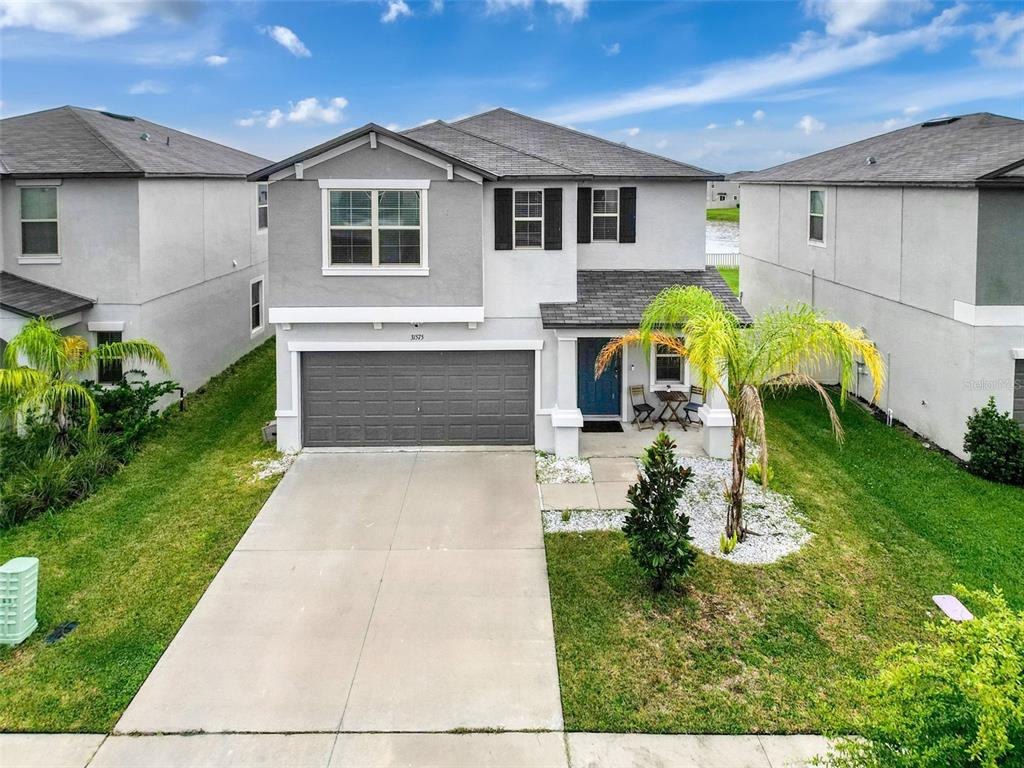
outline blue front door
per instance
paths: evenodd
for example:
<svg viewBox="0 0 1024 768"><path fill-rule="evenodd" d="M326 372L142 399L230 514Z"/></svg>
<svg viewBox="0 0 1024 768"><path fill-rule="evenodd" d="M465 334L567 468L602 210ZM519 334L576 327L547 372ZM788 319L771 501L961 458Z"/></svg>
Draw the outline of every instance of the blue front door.
<svg viewBox="0 0 1024 768"><path fill-rule="evenodd" d="M617 358L606 368L601 377L595 380L594 375L594 365L599 352L609 340L608 338L578 338L577 343L577 384L578 406L584 416L619 416L621 412L621 358Z"/></svg>

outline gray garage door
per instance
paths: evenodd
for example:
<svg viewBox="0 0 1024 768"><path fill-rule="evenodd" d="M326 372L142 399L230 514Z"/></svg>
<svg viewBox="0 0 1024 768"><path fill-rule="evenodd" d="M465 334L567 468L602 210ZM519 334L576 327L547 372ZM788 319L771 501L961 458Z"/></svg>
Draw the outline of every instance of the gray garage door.
<svg viewBox="0 0 1024 768"><path fill-rule="evenodd" d="M413 352L307 352L302 354L302 404L304 445L314 447L345 446L533 444L534 418L534 353L530 351L417 351Z"/></svg>

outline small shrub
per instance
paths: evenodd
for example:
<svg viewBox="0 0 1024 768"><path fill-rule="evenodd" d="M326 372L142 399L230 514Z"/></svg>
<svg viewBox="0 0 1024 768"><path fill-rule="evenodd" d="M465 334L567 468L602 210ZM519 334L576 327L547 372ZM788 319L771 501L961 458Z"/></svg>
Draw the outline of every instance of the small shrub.
<svg viewBox="0 0 1024 768"><path fill-rule="evenodd" d="M570 523L572 513L571 510L563 510L561 514L561 521L564 523Z"/></svg>
<svg viewBox="0 0 1024 768"><path fill-rule="evenodd" d="M723 533L720 536L720 551L724 554L728 555L734 550L738 542L738 533L734 533L733 535L728 537Z"/></svg>
<svg viewBox="0 0 1024 768"><path fill-rule="evenodd" d="M689 541L688 518L678 511L678 503L685 485L690 481L691 470L679 466L674 454L675 442L663 431L645 451L641 461L641 471L636 484L630 486L627 494L631 507L623 527L634 560L645 573L656 591L670 585L687 572L697 557Z"/></svg>
<svg viewBox="0 0 1024 768"><path fill-rule="evenodd" d="M969 592L957 586L956 593L980 614L974 620L958 623L945 619L928 626L934 642L901 644L880 658L877 676L851 685L856 715L832 723L833 734L858 734L857 738L843 736L820 765L836 768L997 768L1024 765L1024 613L1011 610L1000 592Z"/></svg>
<svg viewBox="0 0 1024 768"><path fill-rule="evenodd" d="M747 470L747 477L757 484L766 487L772 483L774 478L774 471L769 465L767 473L763 473L762 468L759 462L752 462Z"/></svg>
<svg viewBox="0 0 1024 768"><path fill-rule="evenodd" d="M162 397L178 389L178 385L175 381L150 382L143 371L129 371L116 386L102 386L93 382L88 383L99 412L98 430L102 433L111 437L109 444L111 450L123 460L127 459L145 437L159 427L164 418L154 407ZM129 376L138 377L129 380Z"/></svg>
<svg viewBox="0 0 1024 768"><path fill-rule="evenodd" d="M968 464L970 471L982 477L1007 484L1024 485L1024 431L1009 413L999 413L994 398L990 398L987 404L980 410L976 409L968 419L963 449L971 455Z"/></svg>

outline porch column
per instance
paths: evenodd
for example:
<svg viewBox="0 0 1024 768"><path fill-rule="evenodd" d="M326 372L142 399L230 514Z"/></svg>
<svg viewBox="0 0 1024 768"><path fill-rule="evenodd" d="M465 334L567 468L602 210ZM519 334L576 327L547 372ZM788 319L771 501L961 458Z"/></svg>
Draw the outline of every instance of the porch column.
<svg viewBox="0 0 1024 768"><path fill-rule="evenodd" d="M716 387L711 387L706 394L705 402L698 411L698 416L703 424L702 435L702 448L709 457L719 459L727 459L731 457L732 434L734 419L723 393ZM727 380L723 376L722 384L727 387Z"/></svg>
<svg viewBox="0 0 1024 768"><path fill-rule="evenodd" d="M556 403L551 414L552 425L555 433L555 452L558 457L570 456L574 457L579 455L579 432L583 423L582 413L577 406L577 338L559 337L557 341L557 378Z"/></svg>

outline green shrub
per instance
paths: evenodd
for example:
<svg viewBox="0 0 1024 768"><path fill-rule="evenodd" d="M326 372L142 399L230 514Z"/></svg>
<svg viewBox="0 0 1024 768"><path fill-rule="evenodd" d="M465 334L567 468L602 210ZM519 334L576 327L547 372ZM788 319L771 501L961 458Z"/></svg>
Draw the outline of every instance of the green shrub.
<svg viewBox="0 0 1024 768"><path fill-rule="evenodd" d="M902 644L880 658L878 673L870 679L852 684L856 715L833 723L834 733L859 735L840 738L829 756L818 763L835 768L997 768L1024 765L1024 613L1011 610L1000 592L969 592L958 586L955 592L979 614L974 620L958 623L945 619L928 626L934 642Z"/></svg>
<svg viewBox="0 0 1024 768"><path fill-rule="evenodd" d="M967 430L964 441L964 450L971 455L967 466L972 472L982 477L999 482L1024 486L1024 431L1009 413L999 413L994 398L990 398L987 404L981 410L975 409L967 422Z"/></svg>
<svg viewBox="0 0 1024 768"><path fill-rule="evenodd" d="M638 482L628 488L627 497L631 506L623 527L633 558L648 577L654 590L659 590L670 585L687 572L696 558L696 553L689 541L688 518L678 511L678 503L685 485L689 482L691 471L679 465L674 454L675 442L663 431L644 452Z"/></svg>
<svg viewBox="0 0 1024 768"><path fill-rule="evenodd" d="M98 428L100 433L110 436L109 448L123 460L128 459L145 437L158 428L163 422L163 415L154 408L160 399L179 388L175 381L149 382L146 374L141 371L128 371L119 383L113 386L104 386L91 382L86 382L99 410Z"/></svg>
<svg viewBox="0 0 1024 768"><path fill-rule="evenodd" d="M771 484L774 478L774 471L769 465L767 472L767 483L763 475L762 468L759 462L752 462L747 470L747 477L757 484L765 487Z"/></svg>

